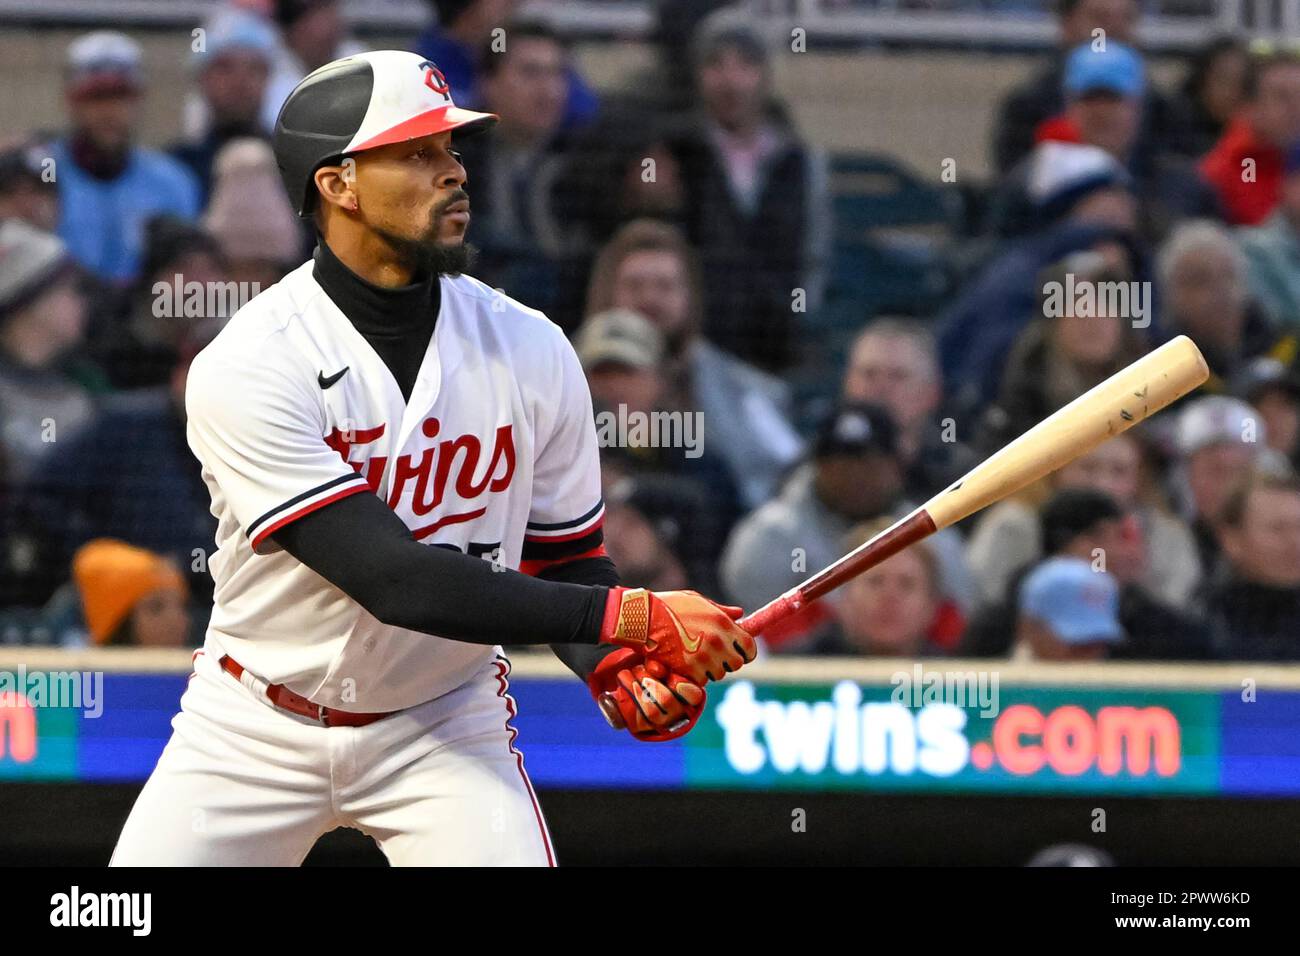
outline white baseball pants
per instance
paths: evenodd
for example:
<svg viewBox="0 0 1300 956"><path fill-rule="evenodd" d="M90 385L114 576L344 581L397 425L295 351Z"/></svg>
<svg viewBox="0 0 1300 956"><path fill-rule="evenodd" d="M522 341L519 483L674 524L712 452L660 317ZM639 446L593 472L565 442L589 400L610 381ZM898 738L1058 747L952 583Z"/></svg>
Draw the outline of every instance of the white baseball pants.
<svg viewBox="0 0 1300 956"><path fill-rule="evenodd" d="M124 826L110 866L299 865L320 836L338 827L354 827L374 838L392 865L554 865L555 859L541 809L514 742L514 703L507 690L508 662L501 656L456 690L363 727L329 727L282 710L223 670L211 655L200 651L169 741Z"/></svg>

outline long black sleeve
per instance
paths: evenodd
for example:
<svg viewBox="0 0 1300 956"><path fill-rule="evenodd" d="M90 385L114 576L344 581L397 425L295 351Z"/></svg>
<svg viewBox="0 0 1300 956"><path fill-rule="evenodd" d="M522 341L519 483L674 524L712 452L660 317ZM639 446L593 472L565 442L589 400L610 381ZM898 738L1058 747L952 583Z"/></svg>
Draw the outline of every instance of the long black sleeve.
<svg viewBox="0 0 1300 956"><path fill-rule="evenodd" d="M385 624L475 644L538 645L586 644L596 651L609 588L532 577L450 549L418 542L399 518L376 495L356 493L309 514L276 531L271 537L291 555L333 584Z"/></svg>
<svg viewBox="0 0 1300 956"><path fill-rule="evenodd" d="M607 555L570 561L554 565L540 572L538 576L544 579L597 587L603 590L621 584L617 568ZM618 648L608 645L589 646L585 644L567 643L551 645L551 649L566 666L585 682L602 658Z"/></svg>

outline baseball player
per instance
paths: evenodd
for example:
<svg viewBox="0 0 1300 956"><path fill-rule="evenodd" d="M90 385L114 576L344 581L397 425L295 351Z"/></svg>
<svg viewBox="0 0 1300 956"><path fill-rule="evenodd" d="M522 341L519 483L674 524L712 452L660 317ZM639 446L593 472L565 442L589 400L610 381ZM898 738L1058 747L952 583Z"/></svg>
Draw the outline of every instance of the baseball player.
<svg viewBox="0 0 1300 956"><path fill-rule="evenodd" d="M458 108L438 67L413 53L386 51L350 56L315 70L296 87L281 109L273 143L291 201L318 229L315 256L241 309L193 363L186 392L187 432L218 517L211 622L167 745L121 833L112 865L298 864L324 832L346 825L372 835L392 864L555 864L545 821L517 750L503 645L549 645L606 705L607 716L644 740L663 740L688 731L704 707L704 684L753 660L755 640L735 623L741 612L690 593L623 588L603 546L601 485L591 400L577 358L561 331L544 316L467 275L469 195L452 139L489 128L497 117Z"/></svg>

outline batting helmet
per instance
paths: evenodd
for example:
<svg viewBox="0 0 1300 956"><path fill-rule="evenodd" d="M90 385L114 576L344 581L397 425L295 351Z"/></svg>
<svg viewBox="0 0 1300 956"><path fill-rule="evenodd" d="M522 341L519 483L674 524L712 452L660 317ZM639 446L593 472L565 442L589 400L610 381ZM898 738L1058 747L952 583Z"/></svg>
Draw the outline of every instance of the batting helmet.
<svg viewBox="0 0 1300 956"><path fill-rule="evenodd" d="M354 55L328 63L309 74L290 92L277 117L273 142L278 167L294 208L304 218L313 210L316 194L313 177L318 168L353 153L455 129L460 135L483 130L497 123L498 116L455 107L449 84L435 64L413 52L379 51Z"/></svg>

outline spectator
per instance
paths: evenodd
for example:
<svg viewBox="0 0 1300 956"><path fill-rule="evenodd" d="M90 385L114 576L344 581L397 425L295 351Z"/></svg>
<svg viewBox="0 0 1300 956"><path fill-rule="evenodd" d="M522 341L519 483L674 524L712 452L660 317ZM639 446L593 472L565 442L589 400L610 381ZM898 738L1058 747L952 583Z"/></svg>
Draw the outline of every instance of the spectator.
<svg viewBox="0 0 1300 956"><path fill-rule="evenodd" d="M1247 74L1250 68L1250 59L1247 48L1241 40L1232 36L1221 36L1211 40L1194 54L1186 77L1172 100L1187 135L1187 143L1178 151L1188 158L1197 159L1205 155L1222 135L1231 120L1245 103Z"/></svg>
<svg viewBox="0 0 1300 956"><path fill-rule="evenodd" d="M664 142L676 165L682 193L681 216L688 239L701 252L705 283L704 334L720 347L767 369L784 369L795 360L794 330L798 304L810 312L819 305L831 238L830 200L825 156L807 144L773 104L771 55L751 16L739 9L722 9L701 22L691 48L698 103L693 114L668 131Z"/></svg>
<svg viewBox="0 0 1300 956"><path fill-rule="evenodd" d="M1178 419L1176 438L1177 450L1182 459L1173 476L1174 488L1196 540L1203 573L1207 576L1215 571L1219 557L1219 541L1215 531L1215 520L1224 508L1232 489L1241 484L1256 467L1269 464L1272 459L1263 453L1267 446L1267 434L1261 417L1254 408L1237 399L1220 396L1208 396L1184 405Z"/></svg>
<svg viewBox="0 0 1300 956"><path fill-rule="evenodd" d="M901 514L911 509L902 495L902 467L897 448L897 429L886 411L876 406L845 404L829 415L819 430L810 458L791 475L778 496L738 523L725 547L720 569L725 593L733 602L748 608L762 605L841 556L843 537L858 522ZM972 581L961 554L960 538L950 528L932 537L931 545L939 559L943 597L952 599L964 613L973 598ZM833 595L810 606L789 623L763 635L772 645L812 640L829 625L831 612L842 596Z"/></svg>
<svg viewBox="0 0 1300 956"><path fill-rule="evenodd" d="M110 396L89 428L56 444L22 488L15 506L11 546L26 557L23 567L10 570L11 577L19 578L28 604L42 603L64 580L78 547L95 538L115 538L160 554L187 571L187 579L204 625L207 618L205 601L211 597L212 585L205 561L196 560L211 551L217 529L201 474L186 443L183 398L189 362L203 340L200 334L186 343L167 386Z"/></svg>
<svg viewBox="0 0 1300 956"><path fill-rule="evenodd" d="M263 126L261 111L265 97L270 68L276 52L278 40L274 29L265 19L245 10L227 8L219 11L205 25L205 45L193 54L192 64L203 103L204 126L189 138L172 146L170 152L189 168L199 182L204 206L212 190L213 168L217 155L225 144L237 138L266 136L270 128Z"/></svg>
<svg viewBox="0 0 1300 956"><path fill-rule="evenodd" d="M1291 331L1300 330L1300 141L1286 152L1280 202L1276 210L1259 226L1240 228L1236 234L1247 265L1247 275L1250 291L1275 323Z"/></svg>
<svg viewBox="0 0 1300 956"><path fill-rule="evenodd" d="M1209 595L1208 609L1216 629L1220 655L1231 660L1300 661L1300 482L1292 475L1283 476L1259 471L1251 474L1230 493L1220 514L1217 529L1226 562Z"/></svg>
<svg viewBox="0 0 1300 956"><path fill-rule="evenodd" d="M1099 29L1107 42L1133 45L1141 9L1137 0L1056 0L1060 46L1050 62L1011 91L999 106L994 132L993 150L996 168L1004 174L1033 149L1039 124L1059 114L1064 104L1063 82L1067 53L1082 44L1097 41ZM1145 141L1172 144L1186 141L1179 116L1167 97L1153 85L1145 89L1140 138Z"/></svg>
<svg viewBox="0 0 1300 956"><path fill-rule="evenodd" d="M0 148L0 220L19 219L43 232L57 232L59 218L59 203L54 169L49 145L31 136L17 139Z"/></svg>
<svg viewBox="0 0 1300 956"><path fill-rule="evenodd" d="M474 199L473 239L479 250L479 273L483 281L515 295L526 289L529 304L552 315L572 314L580 296L584 248L566 233L558 203L558 182L570 158L572 143L562 131L565 49L557 34L539 22L520 22L511 26L505 51L485 57L481 89L484 109L501 117L492 135L464 140L458 147L465 155L464 165L475 172L469 185Z"/></svg>
<svg viewBox="0 0 1300 956"><path fill-rule="evenodd" d="M944 612L954 613L950 603L942 598L938 559L926 542L918 542L844 584L842 598L836 608L836 628L810 649L812 653L914 658L942 653L942 648L931 639ZM845 538L843 546L846 552L859 546L887 528L891 522L886 519L857 526Z"/></svg>
<svg viewBox="0 0 1300 956"><path fill-rule="evenodd" d="M362 47L347 35L339 0L271 0L272 20L279 30L280 41L267 85L261 116L261 127L272 131L281 106L297 83L312 71L334 60L362 51Z"/></svg>
<svg viewBox="0 0 1300 956"><path fill-rule="evenodd" d="M1228 382L1249 359L1274 352L1281 354L1294 349L1293 338L1281 335L1249 296L1246 261L1228 229L1208 220L1186 222L1175 229L1160 250L1157 262L1159 289L1163 307L1163 327L1172 334L1185 333L1199 345L1213 376L1208 388L1219 393L1226 391Z"/></svg>
<svg viewBox="0 0 1300 956"><path fill-rule="evenodd" d="M1075 661L1098 660L1109 656L1113 648L1125 639L1119 616L1119 590L1116 580L1107 572L1094 570L1088 561L1071 556L1045 560L1027 576L1020 590L1014 658L1048 661Z"/></svg>
<svg viewBox="0 0 1300 956"><path fill-rule="evenodd" d="M147 225L145 255L141 277L131 290L125 319L101 324L94 337L91 348L115 389L152 388L170 383L184 340L206 324L229 316L238 304L237 290L230 287L226 263L214 238L195 225L166 216L152 219Z"/></svg>
<svg viewBox="0 0 1300 956"><path fill-rule="evenodd" d="M1131 431L1116 436L1055 472L1046 483L1058 496L1073 490L1106 494L1136 518L1138 536L1145 542L1147 555L1135 580L1166 605L1182 606L1189 600L1202 576L1193 536L1185 524L1166 511L1162 502L1143 490L1143 452L1141 440ZM1029 495L1018 495L995 504L980 516L967 546L967 557L986 604L1005 600L1019 571L1042 559L1044 531L1038 508Z"/></svg>
<svg viewBox="0 0 1300 956"><path fill-rule="evenodd" d="M304 233L283 189L272 150L265 142L255 139L242 139L229 142L217 156L215 184L210 205L202 224L216 242L227 265L227 274L234 283L247 283L253 295L279 281L289 270L305 261Z"/></svg>
<svg viewBox="0 0 1300 956"><path fill-rule="evenodd" d="M98 646L135 646L178 647L186 643L190 626L185 580L179 571L160 556L120 541L99 538L84 545L73 559L72 570L80 596L91 641Z"/></svg>
<svg viewBox="0 0 1300 956"><path fill-rule="evenodd" d="M504 50L491 46L495 39L506 49L516 33L506 25L512 21L519 6L519 0L428 0L436 15L436 23L420 34L415 43L415 50L436 64L456 93L456 99L461 108L485 109L481 81L489 59ZM570 132L589 124L597 116L600 100L567 57L563 70L563 104L560 126ZM494 31L502 31L499 37L494 36Z"/></svg>
<svg viewBox="0 0 1300 956"><path fill-rule="evenodd" d="M1233 393L1258 411L1263 424L1268 447L1295 467L1300 464L1300 376L1294 367L1288 367L1275 358L1263 357L1251 361L1233 382Z"/></svg>
<svg viewBox="0 0 1300 956"><path fill-rule="evenodd" d="M121 33L97 32L78 37L68 48L65 98L72 124L67 136L52 146L60 197L59 234L76 260L98 277L121 286L136 279L143 247L144 225L153 215L170 214L186 219L196 218L200 207L198 186L192 174L173 157L133 144L143 84L140 50L133 40Z"/></svg>
<svg viewBox="0 0 1300 956"><path fill-rule="evenodd" d="M1113 159L1095 147L1045 142L1036 153L1031 193L1049 226L1006 247L959 296L955 304L937 319L940 354L946 386L956 412L973 417L996 397L1008 354L1023 329L1040 313L1039 278L1043 269L1075 252L1091 249L1106 256L1112 267L1141 280L1145 269L1134 235L1137 208L1126 186L1127 176Z"/></svg>
<svg viewBox="0 0 1300 956"><path fill-rule="evenodd" d="M1140 208L1139 220L1144 236L1159 240L1174 221L1189 216L1213 214L1216 210L1214 196L1186 160L1168 153L1161 143L1139 139L1147 84L1144 64L1134 49L1112 40L1099 50L1091 43L1083 43L1068 54L1063 77L1065 111L1041 123L1037 135L1039 141L1083 144L1103 150L1124 167L1130 178ZM1035 171L1035 153L1030 153L1007 173L993 203L993 230L1002 237L1011 237L1031 231L1039 224L1027 190Z"/></svg>
<svg viewBox="0 0 1300 956"><path fill-rule="evenodd" d="M1217 193L1228 222L1234 225L1253 225L1263 222L1276 207L1280 199L1285 153L1300 137L1300 55L1292 51L1277 51L1253 58L1247 81L1247 102L1200 164L1202 173Z"/></svg>
<svg viewBox="0 0 1300 956"><path fill-rule="evenodd" d="M1119 620L1128 637L1113 649L1113 656L1137 659L1202 659L1209 656L1209 635L1199 620L1151 593L1141 582L1148 572L1151 549L1145 537L1140 516L1105 491L1084 487L1065 487L1054 494L1043 507L1041 517L1042 553L1050 558L1072 558L1088 562L1094 571L1108 571L1120 587ZM1036 556L1017 570L1004 597L984 606L970 624L963 652L978 656L999 656L1006 653L1016 626L1016 614L1025 580L1035 568Z"/></svg>
<svg viewBox="0 0 1300 956"><path fill-rule="evenodd" d="M643 587L653 590L678 590L690 587L698 588L696 582L689 578L682 562L674 552L661 529L663 525L655 522L629 501L612 500L607 502L605 521L608 554L618 568L620 580L630 587Z"/></svg>
<svg viewBox="0 0 1300 956"><path fill-rule="evenodd" d="M697 34L701 23L718 11L736 5L736 0L654 0L655 24L653 37L656 53L655 63L645 76L636 77L638 84L653 92L657 103L667 112L683 112L690 109L693 91L690 83L682 83L679 78L691 76L693 71L693 39Z"/></svg>
<svg viewBox="0 0 1300 956"><path fill-rule="evenodd" d="M618 451L624 471L643 477L653 475L672 481L677 496L700 502L693 514L678 521L678 550L698 588L713 577L713 569L728 530L740 513L738 495L721 458L709 454L705 436L683 413L669 414L662 407L667 383L664 368L665 346L663 334L646 318L628 310L616 309L595 314L576 333L574 343L588 380L597 417L598 432L606 458ZM627 432L610 435L610 423L628 422Z"/></svg>
<svg viewBox="0 0 1300 956"><path fill-rule="evenodd" d="M0 447L10 481L19 483L56 442L70 441L93 415L93 401L85 384L78 380L69 358L86 335L87 305L79 286L77 272L62 241L19 220L0 222Z"/></svg>
<svg viewBox="0 0 1300 956"><path fill-rule="evenodd" d="M987 416L983 445L991 453L1136 359L1143 349L1132 327L1141 320L1133 300L1106 295L1106 288L1131 288L1130 276L1100 252L1088 250L1075 253L1046 270L1038 283L1041 299L1039 316L1026 327L1013 346L1001 379L999 399ZM1095 290L1090 303L1066 290ZM1125 300L1129 305L1128 314L1122 314Z"/></svg>
<svg viewBox="0 0 1300 956"><path fill-rule="evenodd" d="M790 394L785 384L715 347L698 333L702 307L699 267L693 251L676 228L649 220L636 220L621 228L599 254L592 270L587 300L587 315L619 307L644 315L661 330L667 340L667 390L662 404L667 411L699 412L703 417L706 447L724 461L746 510L756 507L774 495L783 476L803 452L802 443L789 422Z"/></svg>
<svg viewBox="0 0 1300 956"><path fill-rule="evenodd" d="M904 485L907 496L923 500L945 488L977 463L973 452L938 418L943 392L936 343L930 329L914 319L884 318L871 321L859 334L851 348L841 392L845 402L878 404L887 409L898 427L899 452L905 467Z"/></svg>

